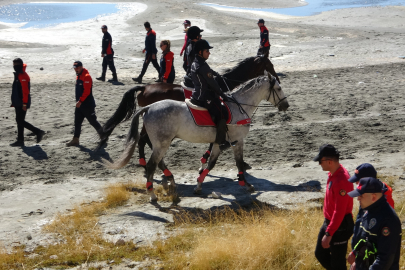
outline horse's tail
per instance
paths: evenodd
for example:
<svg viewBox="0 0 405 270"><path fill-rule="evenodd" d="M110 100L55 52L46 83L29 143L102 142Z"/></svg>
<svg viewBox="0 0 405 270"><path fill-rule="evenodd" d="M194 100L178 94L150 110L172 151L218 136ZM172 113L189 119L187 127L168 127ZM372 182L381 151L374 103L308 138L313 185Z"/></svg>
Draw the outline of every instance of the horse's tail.
<svg viewBox="0 0 405 270"><path fill-rule="evenodd" d="M145 90L145 86L136 86L125 93L116 111L113 115L102 127L100 131L98 131L100 137L99 148L106 143L109 137L117 125L124 121L126 121L130 119L134 113L136 109L136 92Z"/></svg>
<svg viewBox="0 0 405 270"><path fill-rule="evenodd" d="M137 142L138 144L139 138L139 132L138 128L139 124L139 118L141 114L147 111L148 111L150 106L147 106L137 111L133 117L129 132L128 132L124 150L119 159L112 163L106 160L103 160L104 163L106 167L113 169L118 169L124 167L130 160L133 155Z"/></svg>

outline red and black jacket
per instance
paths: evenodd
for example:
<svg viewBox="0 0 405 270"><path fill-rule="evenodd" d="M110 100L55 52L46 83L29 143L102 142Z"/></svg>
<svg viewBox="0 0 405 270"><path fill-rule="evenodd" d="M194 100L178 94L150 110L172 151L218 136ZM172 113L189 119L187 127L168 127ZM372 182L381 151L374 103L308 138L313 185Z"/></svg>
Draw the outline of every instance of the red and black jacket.
<svg viewBox="0 0 405 270"><path fill-rule="evenodd" d="M155 54L157 53L156 42L156 32L152 29L151 29L147 32L145 40L145 49L147 54Z"/></svg>
<svg viewBox="0 0 405 270"><path fill-rule="evenodd" d="M269 40L269 32L267 28L268 27L262 26L260 28L260 46L267 47L271 46L270 45Z"/></svg>
<svg viewBox="0 0 405 270"><path fill-rule="evenodd" d="M12 107L22 107L24 103L25 104L26 104L27 109L30 108L31 101L30 92L30 79L29 75L25 72L27 65L23 63L23 71L20 73L14 72L14 81L12 87L12 93L11 97Z"/></svg>
<svg viewBox="0 0 405 270"><path fill-rule="evenodd" d="M102 41L102 54L106 54L109 55L114 54L114 52L112 48L112 39L111 35L107 32L105 32Z"/></svg>
<svg viewBox="0 0 405 270"><path fill-rule="evenodd" d="M84 107L93 108L96 106L94 98L92 94L92 79L88 71L88 70L83 68L83 71L77 76L76 85L76 102L81 101L82 103L80 108Z"/></svg>
<svg viewBox="0 0 405 270"><path fill-rule="evenodd" d="M161 77L166 80L168 79L170 75L174 76L175 71L174 68L173 63L174 65L174 53L170 51L162 55L160 62L160 77Z"/></svg>

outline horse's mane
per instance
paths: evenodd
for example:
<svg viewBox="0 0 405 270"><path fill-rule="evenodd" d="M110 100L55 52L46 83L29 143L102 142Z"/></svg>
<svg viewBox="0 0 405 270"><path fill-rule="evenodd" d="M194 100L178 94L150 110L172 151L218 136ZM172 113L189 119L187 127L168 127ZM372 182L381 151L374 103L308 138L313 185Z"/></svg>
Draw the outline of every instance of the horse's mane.
<svg viewBox="0 0 405 270"><path fill-rule="evenodd" d="M237 92L242 91L246 89L251 89L255 86L262 83L268 76L263 75L252 79L240 85L231 92L231 94L233 94Z"/></svg>

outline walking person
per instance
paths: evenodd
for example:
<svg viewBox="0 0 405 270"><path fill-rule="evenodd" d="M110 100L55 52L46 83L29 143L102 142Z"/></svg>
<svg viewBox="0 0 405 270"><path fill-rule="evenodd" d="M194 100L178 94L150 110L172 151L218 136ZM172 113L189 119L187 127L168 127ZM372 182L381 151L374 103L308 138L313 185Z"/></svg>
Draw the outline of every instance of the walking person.
<svg viewBox="0 0 405 270"><path fill-rule="evenodd" d="M114 51L112 48L112 38L109 32L108 31L108 27L104 24L101 28L102 32L104 33L102 41L102 48L101 57L103 57L102 70L102 76L95 79L102 81L105 81L106 72L107 70L107 66L109 67L112 73L113 78L107 81L112 82L118 82L115 65L114 64Z"/></svg>
<svg viewBox="0 0 405 270"><path fill-rule="evenodd" d="M24 147L24 127L31 131L36 135L36 142L39 143L42 139L45 133L44 131L40 129L25 121L27 111L30 107L31 103L30 88L30 78L26 71L27 65L23 63L23 59L17 58L13 60L14 75L14 79L12 87L11 102L12 102L11 107L15 108L17 127L18 133L17 137L17 141L9 145L15 147Z"/></svg>
<svg viewBox="0 0 405 270"><path fill-rule="evenodd" d="M180 57L181 56L183 56L183 67L184 70L187 71L187 59L185 54L184 57L183 54L183 53L188 45L188 41L189 41L187 33L189 27L191 27L191 22L189 20L185 20L183 23L184 27L185 37L184 43L180 53Z"/></svg>
<svg viewBox="0 0 405 270"><path fill-rule="evenodd" d="M140 74L137 78L132 78L135 82L140 83L142 83L142 79L151 61L153 65L159 74L160 70L159 63L158 65L156 54L157 54L156 41L156 32L152 29L150 23L145 21L144 25L145 29L147 32L145 39L145 47L143 51L144 54L145 52L145 58L142 70Z"/></svg>
<svg viewBox="0 0 405 270"><path fill-rule="evenodd" d="M264 55L265 57L269 57L270 46L271 46L269 42L269 32L267 28L264 24L265 24L265 21L263 19L259 19L257 24L260 30L260 46L258 50L257 55Z"/></svg>
<svg viewBox="0 0 405 270"><path fill-rule="evenodd" d="M93 96L92 89L93 84L92 79L87 69L83 68L83 65L81 61L75 61L73 67L75 71L77 76L76 81L75 93L76 99L75 118L74 123L75 127L73 139L65 145L70 146L78 146L81 132L81 127L85 117L93 127L98 131L100 130L101 126L97 119L95 111L96 104Z"/></svg>
<svg viewBox="0 0 405 270"><path fill-rule="evenodd" d="M170 51L170 41L168 40L164 40L160 42L160 47L162 51L162 56L160 62L160 80L165 83L173 83L175 78L174 57L174 53Z"/></svg>
<svg viewBox="0 0 405 270"><path fill-rule="evenodd" d="M357 198L364 212L359 223L355 227L353 238L355 245L351 254L349 255L348 260L351 265L351 270L375 270L379 269L394 270L399 270L399 265L402 236L401 222L394 210L388 203L384 194L385 188L383 183L378 179L371 177L360 178L359 184L355 190L348 193L349 196Z"/></svg>
<svg viewBox="0 0 405 270"><path fill-rule="evenodd" d="M348 181L349 177L349 173L339 162L339 153L334 146L328 144L320 146L319 154L312 160L318 161L323 170L329 172L326 187L323 211L325 219L319 233L315 251L315 255L317 259L325 269L341 270L346 269L346 255L348 242L353 232L354 225L352 213L353 204L353 200L347 193L353 191L353 184Z"/></svg>

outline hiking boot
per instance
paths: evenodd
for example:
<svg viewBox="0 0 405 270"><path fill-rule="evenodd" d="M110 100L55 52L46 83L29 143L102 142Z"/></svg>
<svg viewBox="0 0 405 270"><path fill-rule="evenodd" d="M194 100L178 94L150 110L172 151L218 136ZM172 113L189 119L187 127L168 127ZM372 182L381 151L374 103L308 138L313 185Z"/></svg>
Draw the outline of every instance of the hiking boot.
<svg viewBox="0 0 405 270"><path fill-rule="evenodd" d="M142 78L138 77L136 78L132 78L132 80L140 84L142 83Z"/></svg>
<svg viewBox="0 0 405 270"><path fill-rule="evenodd" d="M36 143L37 142L38 143L42 141L40 140L42 140L44 135L45 135L46 132L42 130L41 129L37 135Z"/></svg>
<svg viewBox="0 0 405 270"><path fill-rule="evenodd" d="M118 74L113 74L113 78L108 80L108 82L118 82L117 75Z"/></svg>
<svg viewBox="0 0 405 270"><path fill-rule="evenodd" d="M12 147L23 147L24 145L24 141L17 141L11 144L9 145Z"/></svg>
<svg viewBox="0 0 405 270"><path fill-rule="evenodd" d="M105 79L105 76L101 76L101 77L96 78L96 80L103 81L104 83Z"/></svg>
<svg viewBox="0 0 405 270"><path fill-rule="evenodd" d="M79 146L79 138L75 137L73 137L73 138L70 142L66 144L67 147L74 146Z"/></svg>

